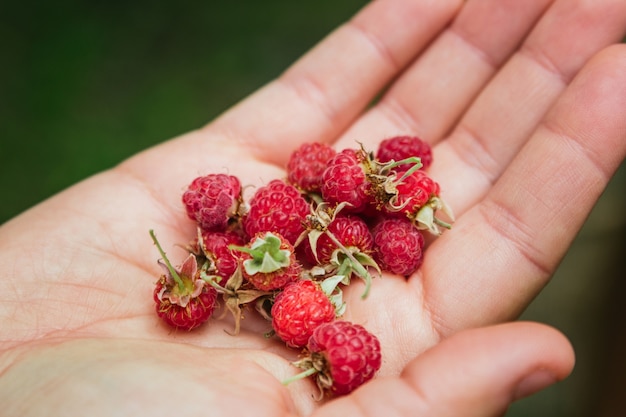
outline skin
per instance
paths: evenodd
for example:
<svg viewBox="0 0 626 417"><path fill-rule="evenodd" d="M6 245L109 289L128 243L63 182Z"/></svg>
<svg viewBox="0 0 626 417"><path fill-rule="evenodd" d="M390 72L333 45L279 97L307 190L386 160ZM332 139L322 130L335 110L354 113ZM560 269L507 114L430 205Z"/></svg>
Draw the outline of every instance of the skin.
<svg viewBox="0 0 626 417"><path fill-rule="evenodd" d="M205 127L160 144L74 186L3 224L0 230L0 267L4 284L0 300L0 401L6 416L81 415L210 415L299 416L449 415L498 416L514 401L566 377L574 366L574 353L566 338L555 330L536 323L512 322L547 282L626 152L626 47L618 44L626 29L626 3L621 0L576 1L456 0L419 1L381 0L371 3L276 79ZM239 336L227 335L233 323L226 315L191 333L173 331L157 320L151 294L159 274L158 253L147 233L153 228L173 262L182 261L185 253L174 246L194 237L194 225L186 218L179 198L184 188L198 174L227 171L254 187L284 175L283 167L291 151L304 141L324 141L344 149L359 140L369 149L389 134L415 133L433 144L435 161L430 170L457 218L452 229L430 242L422 268L408 280L390 275L374 281L369 298L360 300L362 285L358 280L346 290L348 309L345 318L363 324L380 338L385 362L377 378L349 396L326 402L314 401L315 389L308 379L283 387L279 381L297 372L288 363L299 355L274 340L261 337L268 324L250 312L245 316ZM384 87L386 92L372 107L368 105Z"/></svg>

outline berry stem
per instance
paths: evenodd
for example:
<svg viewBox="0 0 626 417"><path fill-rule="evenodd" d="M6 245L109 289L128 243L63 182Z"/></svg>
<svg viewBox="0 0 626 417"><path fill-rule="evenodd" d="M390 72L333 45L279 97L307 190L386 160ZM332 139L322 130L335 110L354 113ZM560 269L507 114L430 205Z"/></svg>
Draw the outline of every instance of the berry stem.
<svg viewBox="0 0 626 417"><path fill-rule="evenodd" d="M408 157L410 158L403 159L399 161L392 161L384 166L387 169L391 169L401 165L410 164L414 164L402 178L404 178L423 166L419 157Z"/></svg>
<svg viewBox="0 0 626 417"><path fill-rule="evenodd" d="M200 270L199 277L218 291L218 293L221 293L233 296L235 295L235 292L220 285L217 281L222 279L221 277L214 275L210 275L206 273L208 262L206 262Z"/></svg>
<svg viewBox="0 0 626 417"><path fill-rule="evenodd" d="M154 230L150 229L149 233L161 256L163 259L172 277L178 286L179 290L184 291L185 287L184 283L180 276L170 262L165 253L158 240L155 235Z"/></svg>
<svg viewBox="0 0 626 417"><path fill-rule="evenodd" d="M295 381L303 379L310 376L314 375L319 372L315 367L311 367L302 372L290 377L285 379L281 381L281 384L285 386Z"/></svg>
<svg viewBox="0 0 626 417"><path fill-rule="evenodd" d="M433 219L434 223L447 229L451 229L452 227L453 226L449 223L445 222L440 219L436 217Z"/></svg>

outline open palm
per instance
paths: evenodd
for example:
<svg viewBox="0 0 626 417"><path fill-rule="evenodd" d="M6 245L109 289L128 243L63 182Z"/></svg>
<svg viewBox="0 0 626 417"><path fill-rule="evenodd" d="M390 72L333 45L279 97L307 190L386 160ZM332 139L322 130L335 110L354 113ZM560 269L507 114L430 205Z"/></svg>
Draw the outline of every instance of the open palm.
<svg viewBox="0 0 626 417"><path fill-rule="evenodd" d="M619 112L626 107L626 47L605 47L620 40L626 28L626 3L620 0L591 2L553 1L416 1L384 0L369 5L278 78L207 126L142 152L114 168L86 180L4 224L0 230L0 263L4 288L0 301L1 402L18 416L38 411L39 403L22 401L42 389L56 399L40 407L78 412L94 406L90 414L200 414L268 415L330 413L342 406L354 413L368 400L362 393L323 408L313 399L315 387L307 380L283 387L279 381L295 371L288 363L299 354L262 335L269 325L250 312L243 320L241 335L229 336L232 323L227 316L189 333L173 331L157 320L151 294L160 271L148 229L154 229L172 262L183 261L184 251L175 247L194 237L194 224L186 218L179 196L195 175L226 171L255 187L282 176L289 153L303 142L325 141L340 149L360 142L372 150L381 139L396 134L416 134L433 144L435 162L429 172L441 185L443 197L456 213L455 226L429 245L422 268L409 279L388 275L374 280L369 298L362 300L360 282L347 289L347 319L360 323L380 337L384 360L377 384L391 396L401 394L392 385L402 370L413 379L410 364L422 352L462 330L515 319L547 281L626 152L626 120ZM565 342L541 327L499 327L501 344L527 333L566 346ZM501 412L507 401L502 400L493 412ZM485 350L492 338L484 333ZM382 89L386 92L370 106Z"/></svg>

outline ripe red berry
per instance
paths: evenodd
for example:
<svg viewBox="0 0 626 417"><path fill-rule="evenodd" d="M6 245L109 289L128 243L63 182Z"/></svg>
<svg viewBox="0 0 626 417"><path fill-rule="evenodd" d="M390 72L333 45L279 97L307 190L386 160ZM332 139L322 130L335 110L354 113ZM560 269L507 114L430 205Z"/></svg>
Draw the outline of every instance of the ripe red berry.
<svg viewBox="0 0 626 417"><path fill-rule="evenodd" d="M213 287L200 278L195 254L190 254L178 269L174 268L170 263L152 231L151 236L163 259L163 262L158 262L165 271L160 277L154 289L153 296L156 306L157 315L168 324L178 329L191 330L197 327L209 319L214 312L217 292Z"/></svg>
<svg viewBox="0 0 626 417"><path fill-rule="evenodd" d="M321 189L323 200L334 205L344 202L348 203L344 210L356 213L365 211L370 202L369 190L370 184L366 176L368 172L367 159L362 150L348 148L341 151L328 161L327 167L324 171L322 176L323 182Z"/></svg>
<svg viewBox="0 0 626 417"><path fill-rule="evenodd" d="M289 283L299 279L303 267L296 257L294 248L291 243L279 234L270 232L260 232L254 236L246 247L230 247L240 252L243 267L242 271L244 279L251 283L258 291L272 291L281 289Z"/></svg>
<svg viewBox="0 0 626 417"><path fill-rule="evenodd" d="M422 165L421 169L426 169L431 165L433 160L431 147L428 143L416 136L403 135L391 137L384 140L380 143L376 155L377 162L383 163L391 161L399 161L413 157L419 157Z"/></svg>
<svg viewBox="0 0 626 417"><path fill-rule="evenodd" d="M309 240L303 241L305 253L309 262L313 264L318 263L322 265L330 263L335 251L341 251L346 249L353 253L371 253L373 246L373 239L369 228L366 222L360 217L356 215L338 214L327 227L327 231L334 236L332 239L329 233L323 233L316 239L316 250L317 258L314 254ZM344 247L342 248L338 247L337 240Z"/></svg>
<svg viewBox="0 0 626 417"><path fill-rule="evenodd" d="M354 273L365 282L365 288L361 298L367 297L371 285L372 277L368 268L373 267L380 276L381 271L379 267L371 256L373 241L369 227L363 218L355 214L338 214L343 208L341 204L335 208L328 208L327 203L322 203L307 218L307 229L302 238L302 252L308 263L321 265L324 271L343 277L342 284L349 284Z"/></svg>
<svg viewBox="0 0 626 417"><path fill-rule="evenodd" d="M413 225L409 219L400 217L396 218L384 218L377 223L372 229L372 233L374 241L374 252L373 257L381 268L386 271L406 277L412 274L422 264L423 258L424 237L420 231Z"/></svg>
<svg viewBox="0 0 626 417"><path fill-rule="evenodd" d="M244 229L249 236L253 236L260 232L276 232L293 244L304 230L303 222L310 210L309 205L298 189L282 180L274 179L265 186L258 189L249 201L249 210L243 221Z"/></svg>
<svg viewBox="0 0 626 417"><path fill-rule="evenodd" d="M318 283L308 280L299 280L288 285L277 295L271 309L272 325L277 336L285 342L287 346L295 348L305 347L314 329L323 323L330 322L336 318L335 307Z"/></svg>
<svg viewBox="0 0 626 417"><path fill-rule="evenodd" d="M336 395L346 395L373 378L380 368L382 361L380 343L376 336L366 330L363 326L342 320L337 320L318 326L314 331L307 345L310 356L295 363L295 366L305 369L301 375L314 375L318 386L322 393L330 392ZM288 383L300 376L296 377L283 382Z"/></svg>
<svg viewBox="0 0 626 417"><path fill-rule="evenodd" d="M202 286L199 294L193 293L187 303L173 302L171 289L176 288L163 277L158 281L154 291L154 297L156 304L156 311L158 316L169 325L176 328L184 330L191 330L199 326L208 320L213 314L217 297L217 292L214 288L207 284Z"/></svg>
<svg viewBox="0 0 626 417"><path fill-rule="evenodd" d="M450 229L450 225L434 215L439 209L453 220L453 215L450 209L440 197L440 186L424 170L416 170L407 175L408 172L398 172L397 177L392 187L387 188L390 192L385 195L384 201L378 201L383 211L392 216L406 216L420 229L426 229L436 235L441 234L439 226Z"/></svg>
<svg viewBox="0 0 626 417"><path fill-rule="evenodd" d="M189 218L195 221L201 229L208 231L225 231L231 220L240 217L244 208L242 203L241 184L237 177L225 174L209 174L194 179L182 196L182 200Z"/></svg>
<svg viewBox="0 0 626 417"><path fill-rule="evenodd" d="M402 213L410 216L415 214L421 208L426 205L431 198L439 195L440 189L439 185L425 172L420 170L416 170L397 183L396 187L397 193L389 202L390 204L386 206L388 213ZM397 174L400 178L403 173L401 172Z"/></svg>
<svg viewBox="0 0 626 417"><path fill-rule="evenodd" d="M311 143L304 143L292 153L287 165L287 181L305 192L318 192L322 184L322 174L326 167L329 160L336 154L335 150L325 143L315 142Z"/></svg>
<svg viewBox="0 0 626 417"><path fill-rule="evenodd" d="M239 255L233 252L229 247L230 245L243 246L245 242L239 233L234 231L216 232L212 232L202 231L192 246L195 254L206 259L209 264L205 272L212 275L216 275L222 278L218 282L219 285L224 286L230 277L233 275L239 264Z"/></svg>

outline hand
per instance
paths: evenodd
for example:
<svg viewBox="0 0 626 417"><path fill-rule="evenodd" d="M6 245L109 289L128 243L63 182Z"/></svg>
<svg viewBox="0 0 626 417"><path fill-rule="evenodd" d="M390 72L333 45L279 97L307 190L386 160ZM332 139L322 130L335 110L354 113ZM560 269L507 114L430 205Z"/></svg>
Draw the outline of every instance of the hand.
<svg viewBox="0 0 626 417"><path fill-rule="evenodd" d="M370 148L390 133L416 133L434 145L435 164L429 169L458 218L453 228L428 246L423 268L408 280L390 276L375 281L370 296L363 302L357 282L347 290L348 319L362 323L381 338L385 361L376 385L392 391L401 370L414 387L423 387L420 378L448 375L452 379L461 365L477 358L479 352L462 350L470 340L475 348L502 360L475 370L485 385L460 378L457 400L463 388L477 388L478 396L499 397L498 408L476 412L493 416L504 409L516 382L535 366L548 369L558 380L571 368L571 355L556 364L554 354L537 348L550 341L557 352L569 352L567 342L540 327L523 327L529 338L518 338L519 324L452 335L461 330L514 319L546 283L607 182L624 157L626 51L622 45L604 48L620 39L626 27L626 4L621 1L599 1L590 6L573 7L571 1L470 1L406 2L389 0L372 3L277 79L206 127L146 151L101 174L80 183L1 226L0 261L5 285L0 308L3 377L0 381L2 403L18 407L38 404L19 402L16 392L35 395L37 388L58 386L53 398L37 396L46 408L86 398L123 410L157 404L160 411L177 411L210 403L217 411L251 402L257 414L278 415L288 409L306 414L319 406L310 398L314 388L303 381L283 389L277 381L294 372L288 362L295 354L258 335L267 325L249 314L237 338L223 333L232 323L217 320L193 333L170 333L156 318L150 292L160 272L148 230L155 229L164 248L189 241L195 226L185 218L180 201L181 191L196 174L230 171L248 184L258 185L283 174L282 168L291 150L304 141L322 140L342 148L360 141ZM146 387L141 396L126 396L122 386L105 386L119 391L90 393L99 374L130 387ZM333 407L358 406L372 396L356 394L318 409L321 416ZM455 401L421 393L410 399L428 406L454 407ZM512 367L505 385L492 374L504 363ZM377 92L392 83L377 105L364 111ZM513 342L520 342L520 358L510 352ZM193 381L196 392L183 389ZM413 359L435 344L430 353ZM162 383L173 392L159 390Z"/></svg>

